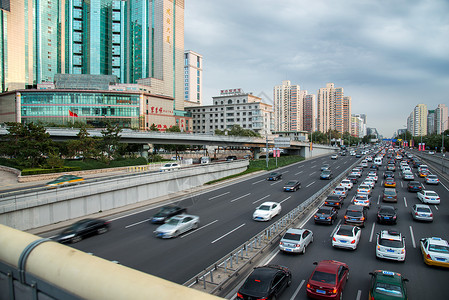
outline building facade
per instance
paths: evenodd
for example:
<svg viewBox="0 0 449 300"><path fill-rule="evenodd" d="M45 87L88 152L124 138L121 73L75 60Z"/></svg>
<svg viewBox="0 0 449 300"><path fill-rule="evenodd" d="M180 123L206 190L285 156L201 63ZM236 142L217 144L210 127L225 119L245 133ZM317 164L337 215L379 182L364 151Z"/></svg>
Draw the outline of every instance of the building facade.
<svg viewBox="0 0 449 300"><path fill-rule="evenodd" d="M274 103L274 115L275 131L302 131L303 100L304 92L302 92L299 85L291 85L290 80L284 80L282 84L274 87L273 95Z"/></svg>
<svg viewBox="0 0 449 300"><path fill-rule="evenodd" d="M435 111L435 120L436 134L440 134L446 130L449 129L448 112L448 107L444 104L439 104Z"/></svg>
<svg viewBox="0 0 449 300"><path fill-rule="evenodd" d="M302 118L303 124L303 130L308 132L312 132L316 131L316 96L313 94L307 94L306 90L303 99L303 120Z"/></svg>
<svg viewBox="0 0 449 300"><path fill-rule="evenodd" d="M345 132L350 132L351 128L351 103L352 99L348 96L344 96L344 88L336 88L333 83L327 83L325 88L321 88L318 90L317 101L317 118L318 130L322 132L326 132L329 130L335 130L342 134Z"/></svg>
<svg viewBox="0 0 449 300"><path fill-rule="evenodd" d="M232 89L228 90L222 90L220 96L213 97L213 105L197 106L184 108L187 112L191 113L192 119L192 129L193 133L200 133L213 134L217 129L223 131L229 129L234 125L238 125L245 129L249 129L261 134L270 134L274 127L273 110L271 105L263 103L260 98L255 96L250 93L245 93L240 89Z"/></svg>
<svg viewBox="0 0 449 300"><path fill-rule="evenodd" d="M411 113L408 122L407 127L410 133L414 136L425 136L427 133L427 116L428 112L426 104L418 104Z"/></svg>
<svg viewBox="0 0 449 300"><path fill-rule="evenodd" d="M435 110L430 110L428 111L427 120L427 135L430 135L435 133L436 131L436 125Z"/></svg>
<svg viewBox="0 0 449 300"><path fill-rule="evenodd" d="M203 63L201 55L197 53L190 50L186 50L184 54L184 94L185 106L195 106L202 105L202 65Z"/></svg>

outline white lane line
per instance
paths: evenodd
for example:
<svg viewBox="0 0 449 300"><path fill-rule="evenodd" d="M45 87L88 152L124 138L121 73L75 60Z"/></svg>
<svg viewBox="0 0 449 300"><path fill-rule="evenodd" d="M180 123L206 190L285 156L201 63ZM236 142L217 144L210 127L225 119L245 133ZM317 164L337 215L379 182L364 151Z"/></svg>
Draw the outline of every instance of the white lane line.
<svg viewBox="0 0 449 300"><path fill-rule="evenodd" d="M373 223L370 236L369 242L372 242L374 231L375 225L374 221Z"/></svg>
<svg viewBox="0 0 449 300"><path fill-rule="evenodd" d="M125 229L141 224L147 222L151 220L152 219L148 219L135 223L125 226Z"/></svg>
<svg viewBox="0 0 449 300"><path fill-rule="evenodd" d="M437 210L439 210L437 205L434 205L434 208Z"/></svg>
<svg viewBox="0 0 449 300"><path fill-rule="evenodd" d="M339 225L340 225L341 221L340 219L332 231L330 235L330 237L333 237L334 234Z"/></svg>
<svg viewBox="0 0 449 300"><path fill-rule="evenodd" d="M297 167L299 168L304 167L304 165L300 165L300 166Z"/></svg>
<svg viewBox="0 0 449 300"><path fill-rule="evenodd" d="M314 184L316 181L313 181L313 182L307 185L306 188Z"/></svg>
<svg viewBox="0 0 449 300"><path fill-rule="evenodd" d="M285 174L289 172L288 169L287 171L285 171L281 174Z"/></svg>
<svg viewBox="0 0 449 300"><path fill-rule="evenodd" d="M317 172L315 172L315 171L311 173L308 175L312 175Z"/></svg>
<svg viewBox="0 0 449 300"><path fill-rule="evenodd" d="M218 220L214 220L216 221L213 221L207 224L196 229L185 234L181 235L181 238L183 238L189 235L194 233L199 230L203 229L209 226L210 225L214 224L214 223L218 222Z"/></svg>
<svg viewBox="0 0 449 300"><path fill-rule="evenodd" d="M208 200L212 200L219 197L223 196L230 193L231 192L225 192L225 193L218 195L215 196L208 199Z"/></svg>
<svg viewBox="0 0 449 300"><path fill-rule="evenodd" d="M212 244L227 236L228 235L246 225L245 224L245 223L241 225L227 233L222 236L211 242Z"/></svg>
<svg viewBox="0 0 449 300"><path fill-rule="evenodd" d="M380 195L378 195L378 199L377 203L379 206L380 202Z"/></svg>
<svg viewBox="0 0 449 300"><path fill-rule="evenodd" d="M280 204L281 204L291 198L291 196L288 197L280 202Z"/></svg>
<svg viewBox="0 0 449 300"><path fill-rule="evenodd" d="M401 182L401 187L403 187L403 182L401 180L400 184Z"/></svg>
<svg viewBox="0 0 449 300"><path fill-rule="evenodd" d="M283 181L281 180L277 181L274 181L276 182L269 184L272 186L281 182Z"/></svg>
<svg viewBox="0 0 449 300"><path fill-rule="evenodd" d="M334 169L336 169L340 168L340 166L338 166Z"/></svg>
<svg viewBox="0 0 449 300"><path fill-rule="evenodd" d="M440 184L448 191L449 191L448 187L446 187L441 181Z"/></svg>
<svg viewBox="0 0 449 300"><path fill-rule="evenodd" d="M361 298L361 290L358 290L356 298L356 300L360 300Z"/></svg>
<svg viewBox="0 0 449 300"><path fill-rule="evenodd" d="M318 165L314 165L310 168L314 168Z"/></svg>
<svg viewBox="0 0 449 300"><path fill-rule="evenodd" d="M407 201L405 196L404 199L405 207L407 207Z"/></svg>
<svg viewBox="0 0 449 300"><path fill-rule="evenodd" d="M298 175L302 173L304 171L300 171L300 172L294 174L294 175Z"/></svg>
<svg viewBox="0 0 449 300"><path fill-rule="evenodd" d="M236 201L250 195L252 193L247 193L249 194L246 194L237 198L236 198L230 201L232 202Z"/></svg>
<svg viewBox="0 0 449 300"><path fill-rule="evenodd" d="M381 186L384 186L384 181L382 179L381 184Z"/></svg>
<svg viewBox="0 0 449 300"><path fill-rule="evenodd" d="M253 185L267 180L263 179L252 183Z"/></svg>
<svg viewBox="0 0 449 300"><path fill-rule="evenodd" d="M262 198L253 202L252 204L254 204L263 200L271 196L269 195L267 195Z"/></svg>
<svg viewBox="0 0 449 300"><path fill-rule="evenodd" d="M412 226L409 226L411 235L412 244L415 249L416 247L416 245L414 236L412 228Z"/></svg>
<svg viewBox="0 0 449 300"><path fill-rule="evenodd" d="M301 289L303 285L305 282L305 280L303 279L298 287L295 291L291 298L289 299L294 300Z"/></svg>

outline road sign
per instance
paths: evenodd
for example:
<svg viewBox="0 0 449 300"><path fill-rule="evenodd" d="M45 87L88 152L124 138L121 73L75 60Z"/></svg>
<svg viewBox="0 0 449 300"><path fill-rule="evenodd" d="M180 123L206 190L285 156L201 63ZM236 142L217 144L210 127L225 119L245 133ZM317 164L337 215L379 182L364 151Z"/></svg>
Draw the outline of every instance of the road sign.
<svg viewBox="0 0 449 300"><path fill-rule="evenodd" d="M286 147L290 147L290 145L291 139L288 137L276 137L278 138L274 138L274 143L276 148Z"/></svg>

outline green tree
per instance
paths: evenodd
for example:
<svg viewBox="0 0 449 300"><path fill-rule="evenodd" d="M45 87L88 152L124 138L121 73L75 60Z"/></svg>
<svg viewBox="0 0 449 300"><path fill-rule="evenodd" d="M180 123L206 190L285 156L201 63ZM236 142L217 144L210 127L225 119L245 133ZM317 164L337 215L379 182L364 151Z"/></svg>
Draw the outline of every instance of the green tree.
<svg viewBox="0 0 449 300"><path fill-rule="evenodd" d="M101 146L102 151L106 154L106 158L108 161L114 158L118 158L120 155L120 148L119 143L121 138L120 134L122 130L117 124L113 125L109 122L106 124L106 128L101 131L102 135Z"/></svg>
<svg viewBox="0 0 449 300"><path fill-rule="evenodd" d="M159 131L159 130L155 124L153 122L149 129L151 131Z"/></svg>

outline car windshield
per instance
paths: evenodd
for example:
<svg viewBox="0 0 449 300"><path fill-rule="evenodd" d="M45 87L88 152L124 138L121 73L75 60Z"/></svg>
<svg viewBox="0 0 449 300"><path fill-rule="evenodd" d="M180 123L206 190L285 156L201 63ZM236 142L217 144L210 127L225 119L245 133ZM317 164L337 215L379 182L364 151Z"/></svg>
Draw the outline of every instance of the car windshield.
<svg viewBox="0 0 449 300"><path fill-rule="evenodd" d="M395 297L401 297L403 296L401 287L399 286L381 282L377 282L377 283L375 287L375 291L381 294L383 294Z"/></svg>
<svg viewBox="0 0 449 300"><path fill-rule="evenodd" d="M430 244L429 247L429 251L431 251L441 253L449 254L449 247L444 245L440 245Z"/></svg>
<svg viewBox="0 0 449 300"><path fill-rule="evenodd" d="M329 214L330 212L330 210L324 208L320 208L317 212L317 214Z"/></svg>
<svg viewBox="0 0 449 300"><path fill-rule="evenodd" d="M358 211L354 211L350 210L346 212L346 216L353 217L360 217L362 216L362 212Z"/></svg>
<svg viewBox="0 0 449 300"><path fill-rule="evenodd" d="M296 184L296 182L294 181L290 181L285 185L290 186L292 186Z"/></svg>
<svg viewBox="0 0 449 300"><path fill-rule="evenodd" d="M271 209L271 206L266 205L262 205L257 209L260 210L267 211Z"/></svg>
<svg viewBox="0 0 449 300"><path fill-rule="evenodd" d="M433 175L428 175L428 177L426 178L431 179L437 179L437 176Z"/></svg>
<svg viewBox="0 0 449 300"><path fill-rule="evenodd" d="M182 221L176 218L171 218L173 219L169 219L166 224L175 226L179 224L179 223Z"/></svg>
<svg viewBox="0 0 449 300"><path fill-rule="evenodd" d="M403 248L403 245L402 240L385 239L381 238L380 240L379 238L379 245L386 247L395 248Z"/></svg>
<svg viewBox="0 0 449 300"><path fill-rule="evenodd" d="M424 207L417 207L416 210L418 212L424 212L429 213L431 212L430 208Z"/></svg>
<svg viewBox="0 0 449 300"><path fill-rule="evenodd" d="M384 193L384 195L387 195L392 196L396 195L396 192L394 191L385 190Z"/></svg>
<svg viewBox="0 0 449 300"><path fill-rule="evenodd" d="M337 235L348 236L353 236L353 232L352 229L348 228L341 228L337 231Z"/></svg>
<svg viewBox="0 0 449 300"><path fill-rule="evenodd" d="M165 164L164 167L171 167L173 165L171 164Z"/></svg>
<svg viewBox="0 0 449 300"><path fill-rule="evenodd" d="M323 283L334 284L336 283L336 274L318 271L315 271L311 279L311 280Z"/></svg>
<svg viewBox="0 0 449 300"><path fill-rule="evenodd" d="M326 175L330 174L330 171L329 170L326 170L322 171L323 176L324 175Z"/></svg>
<svg viewBox="0 0 449 300"><path fill-rule="evenodd" d="M282 239L292 240L299 241L301 239L301 235L299 234L290 233L286 233L283 237Z"/></svg>

